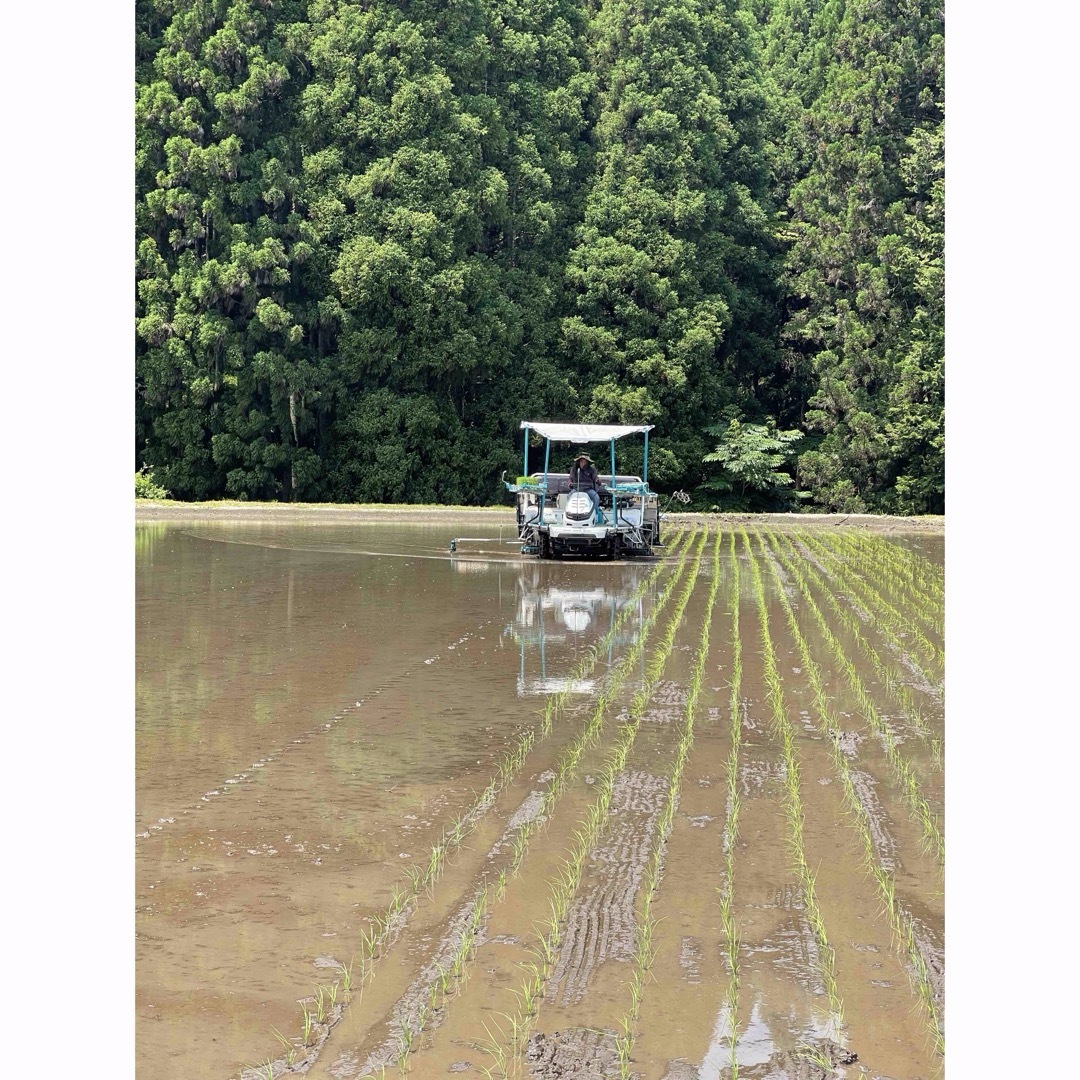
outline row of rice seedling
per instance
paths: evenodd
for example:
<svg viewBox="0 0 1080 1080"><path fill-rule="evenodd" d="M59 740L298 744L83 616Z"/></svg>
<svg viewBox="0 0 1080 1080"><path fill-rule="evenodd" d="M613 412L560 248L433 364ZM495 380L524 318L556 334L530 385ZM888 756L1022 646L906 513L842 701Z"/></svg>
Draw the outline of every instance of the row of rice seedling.
<svg viewBox="0 0 1080 1080"><path fill-rule="evenodd" d="M809 612L827 644L851 691L861 707L865 719L881 739L887 760L895 775L902 795L921 826L925 843L942 865L944 861L944 842L937 819L924 796L916 773L901 751L891 728L881 717L871 696L866 689L853 663L832 631L814 599L800 565L791 559L773 535L769 534L770 544L786 570L797 582L803 597L805 611ZM768 550L763 537L758 533L758 541L764 555Z"/></svg>
<svg viewBox="0 0 1080 1080"><path fill-rule="evenodd" d="M884 538L873 536L860 537L849 534L841 534L836 537L845 543L847 548L867 564L891 568L894 577L899 577L909 584L914 595L943 603L945 598L945 568L930 562L928 558L897 543L891 543Z"/></svg>
<svg viewBox="0 0 1080 1080"><path fill-rule="evenodd" d="M807 533L799 537L815 554L826 559L829 572L845 587L862 606L881 634L901 653L906 653L926 668L933 669L939 684L944 672L944 656L941 648L929 640L915 621L892 605L876 590L850 568L845 561L827 548L816 538Z"/></svg>
<svg viewBox="0 0 1080 1080"><path fill-rule="evenodd" d="M538 821L549 814L551 808L574 775L583 753L599 739L609 706L616 699L633 667L644 650L651 630L689 564L698 562L707 534L707 528L700 532L695 553L691 553L693 541L686 545L676 569L658 598L635 640L629 647L595 701L593 712L578 738L563 752L555 766L555 776L544 795L540 814L534 820Z"/></svg>
<svg viewBox="0 0 1080 1080"><path fill-rule="evenodd" d="M522 865L531 838L550 817L556 801L574 774L582 754L598 737L609 705L616 698L627 676L632 673L637 657L644 648L653 624L657 621L690 562L690 545L686 544L675 571L658 597L635 642L621 659L600 694L588 723L558 759L553 780L544 793L539 812L517 831L512 844L509 867L504 867L492 888L495 901L501 900L509 874L514 876ZM469 948L461 947L452 968L446 972L438 972L429 987L432 1011L420 1011L411 1023L403 1024L400 1038L395 1051L397 1068L404 1072L415 1041L434 1013L459 988L465 961L472 956L472 944ZM542 993L543 982L537 984L539 968L535 962L516 994L522 1002L524 1016L530 1015L535 1009L537 995ZM473 931L468 936L469 943L473 943L487 904L487 886L476 897L473 917L469 920ZM507 1054L501 1042L488 1031L487 1053L499 1061ZM511 1024L513 1045L522 1042L522 1021L515 1016L503 1014Z"/></svg>
<svg viewBox="0 0 1080 1080"><path fill-rule="evenodd" d="M683 724L676 750L663 808L656 824L652 853L643 881L643 895L636 928L634 968L629 985L630 1005L620 1022L620 1030L615 1037L621 1078L625 1080L630 1076L630 1060L640 1012L640 1002L646 977L652 965L655 922L652 908L663 871L667 841L672 827L687 757L694 740L694 722L709 650L711 620L720 583L720 549L722 533L717 531L712 554L712 575L704 613L701 634L691 673L683 717Z"/></svg>
<svg viewBox="0 0 1080 1080"><path fill-rule="evenodd" d="M860 652L871 664L887 695L911 723L913 729L923 739L931 738L921 708L910 687L896 671L889 667L873 644L862 632L862 623L851 607L840 602L828 584L812 563L799 559L788 537L777 535L776 540L797 563L809 581L817 586L833 614L851 635Z"/></svg>
<svg viewBox="0 0 1080 1080"><path fill-rule="evenodd" d="M537 728L528 728L504 754L488 786L432 845L424 863L406 868L402 885L394 888L388 908L381 914L370 917L368 928L361 931L357 951L350 965L343 965L343 978L348 984L344 1002L352 1001L355 986L361 989L374 975L376 965L400 933L413 906L424 892L433 889L443 871L448 855L459 846L504 788L514 781L532 748L551 733L554 721L572 700L572 683L585 677L593 670L633 611L634 601L645 594L667 567L661 563L641 582L606 634L593 645L572 672L566 688L549 697ZM617 692L640 652L652 626L682 574L690 548L690 531L680 528L669 545L669 552L682 554L635 641L607 680L598 705L570 757L575 765L582 749L598 736L599 715ZM302 1055L300 1063L313 1059L340 1012L339 1008L329 1024L322 1025L307 1008L308 998L302 999L302 1042L299 1050L288 1039L285 1065L290 1072L296 1064L297 1052ZM568 777L567 755L563 755L555 784ZM518 850L515 869L524 850ZM551 789L547 795L554 801Z"/></svg>
<svg viewBox="0 0 1080 1080"><path fill-rule="evenodd" d="M871 595L905 619L923 636L929 633L940 636L942 608L938 602L917 591L894 560L900 548L879 538L869 545L864 540L834 533L802 533L800 539L811 553L825 562L832 572L842 572L853 578L857 586L870 591ZM924 650L938 647L932 642L918 646Z"/></svg>
<svg viewBox="0 0 1080 1080"><path fill-rule="evenodd" d="M833 767L841 786L844 801L849 811L862 844L867 869L875 883L897 945L907 960L909 977L918 999L923 1007L929 1033L937 1052L944 1055L944 1035L939 1003L936 998L927 963L918 944L914 920L896 899L894 874L883 865L875 846L869 813L859 796L852 780L850 763L841 746L842 729L833 714L824 689L820 668L812 655L772 559L766 563L776 584L778 598L783 608L788 629L799 653L803 669L810 686L814 711L820 728L829 738Z"/></svg>
<svg viewBox="0 0 1080 1080"><path fill-rule="evenodd" d="M468 981L469 966L475 955L478 936L483 925L490 900L501 899L506 883L505 869L495 882L484 882L475 892L448 963L437 967L434 978L428 984L426 996L417 1006L413 1015L402 1018L397 1025L396 1042L392 1050L392 1059L377 1064L373 1070L365 1073L359 1080L384 1080L388 1068L393 1066L402 1077L409 1072L409 1061L431 1021L450 1001Z"/></svg>
<svg viewBox="0 0 1080 1080"><path fill-rule="evenodd" d="M908 591L902 578L897 577L893 567L865 566L843 548L814 537L813 542L833 566L839 566L865 598L862 603L872 605L875 622L886 626L903 641L905 649L929 670L933 670L940 679L944 674L944 615L943 602L931 600Z"/></svg>
<svg viewBox="0 0 1080 1080"><path fill-rule="evenodd" d="M731 746L725 765L726 787L726 812L722 843L724 862L721 885L717 891L724 937L724 956L728 969L729 982L724 1001L729 1023L728 1036L729 1066L732 1080L738 1080L737 1037L737 1020L739 1001L739 939L733 910L735 877L734 866L740 806L738 779L742 741L742 647L740 625L740 576L735 543L735 533L729 534L729 552L732 569L731 580L731 641L733 650L729 705Z"/></svg>
<svg viewBox="0 0 1080 1080"><path fill-rule="evenodd" d="M893 606L902 609L921 633L923 627L939 639L943 639L944 599L943 594L938 594L935 586L929 586L934 596L922 590L907 574L904 563L898 563L903 549L879 539L872 544L857 544L847 537L829 535L820 541L833 558L844 560L844 564L860 573L865 582L884 596L891 597ZM927 638L925 646L940 654L940 648Z"/></svg>
<svg viewBox="0 0 1080 1080"><path fill-rule="evenodd" d="M561 753L554 767L554 775L543 795L538 812L518 830L512 848L511 872L517 874L524 859L531 838L549 818L557 801L575 775L582 756L600 738L610 705L616 700L626 680L646 645L653 626L663 611L674 589L682 579L689 563L697 559L706 534L702 532L698 547L698 555L691 557L691 543L686 545L675 570L657 599L638 636L621 658L595 701L592 713L579 734Z"/></svg>
<svg viewBox="0 0 1080 1080"><path fill-rule="evenodd" d="M764 586L757 560L746 536L742 531L743 542L747 549L758 614L764 677L772 731L780 741L784 764L784 808L790 833L789 840L794 870L802 896L804 910L818 947L814 960L828 1001L834 1038L840 1038L843 1021L843 1004L837 989L835 974L835 953L829 941L815 887L815 876L807 861L804 838L804 812L801 788L799 758L794 745L795 733L788 714L770 630Z"/></svg>
<svg viewBox="0 0 1080 1080"><path fill-rule="evenodd" d="M488 1031L489 1041L481 1047L493 1060L486 1070L488 1077L498 1075L504 1077L521 1072L523 1052L543 998L543 993L556 961L564 925L579 885L586 859L606 828L615 780L624 767L645 711L673 649L674 639L698 577L692 572L687 578L667 627L647 665L643 684L634 695L610 753L594 784L595 796L574 834L573 842L559 877L549 883L549 916L538 932L532 950L538 961L532 973L534 989L527 1002L520 1000L515 1014L505 1016L511 1031L499 1030L498 1035ZM703 529L691 560L696 565L701 556L708 530Z"/></svg>

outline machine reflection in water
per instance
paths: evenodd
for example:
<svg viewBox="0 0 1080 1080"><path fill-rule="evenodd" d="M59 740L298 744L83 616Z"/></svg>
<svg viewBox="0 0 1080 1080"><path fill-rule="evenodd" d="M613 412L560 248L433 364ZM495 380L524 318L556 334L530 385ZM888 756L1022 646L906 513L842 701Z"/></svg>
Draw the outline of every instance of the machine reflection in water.
<svg viewBox="0 0 1080 1080"><path fill-rule="evenodd" d="M605 668L616 662L624 647L639 635L650 597L634 595L647 568L626 564L618 576L605 575L605 581L573 584L563 580L556 582L539 567L521 567L517 580L517 608L514 621L506 626L501 636L504 642L513 641L519 648L518 696L545 695L565 690L585 694L599 690ZM589 677L577 679L559 673L574 668L583 649L607 636L602 662ZM615 626L627 605L632 606L615 633Z"/></svg>

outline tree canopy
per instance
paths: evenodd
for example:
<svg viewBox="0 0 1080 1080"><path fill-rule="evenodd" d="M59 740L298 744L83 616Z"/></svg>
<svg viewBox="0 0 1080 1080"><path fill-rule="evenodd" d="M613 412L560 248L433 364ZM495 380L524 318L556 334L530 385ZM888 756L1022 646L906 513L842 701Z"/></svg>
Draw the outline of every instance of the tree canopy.
<svg viewBox="0 0 1080 1080"><path fill-rule="evenodd" d="M176 497L468 503L496 501L501 471L520 462L519 419L654 423L649 472L658 488L686 488L701 505L736 505L749 491L718 487L718 449L796 433L755 490L774 498L798 485L809 508L914 513L943 511L943 29L939 8L911 0L529 0L136 0L136 464Z"/></svg>

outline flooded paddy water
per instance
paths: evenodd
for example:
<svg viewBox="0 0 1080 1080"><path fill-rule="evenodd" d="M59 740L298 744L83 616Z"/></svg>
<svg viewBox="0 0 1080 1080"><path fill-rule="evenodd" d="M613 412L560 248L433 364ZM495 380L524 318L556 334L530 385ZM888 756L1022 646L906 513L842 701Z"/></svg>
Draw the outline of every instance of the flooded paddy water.
<svg viewBox="0 0 1080 1080"><path fill-rule="evenodd" d="M751 525L673 526L658 561L623 563L522 560L508 543L448 556L451 535L498 535L498 526L401 523L263 524L186 521L137 525L136 1032L139 1076L244 1078L303 1074L341 1079L400 1074L587 1078L932 1077L943 1072L943 537Z"/></svg>

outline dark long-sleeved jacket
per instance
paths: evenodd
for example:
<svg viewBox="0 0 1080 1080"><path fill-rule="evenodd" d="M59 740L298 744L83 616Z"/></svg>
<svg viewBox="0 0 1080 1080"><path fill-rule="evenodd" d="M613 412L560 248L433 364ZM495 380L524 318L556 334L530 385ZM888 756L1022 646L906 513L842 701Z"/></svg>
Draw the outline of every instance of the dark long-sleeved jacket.
<svg viewBox="0 0 1080 1080"><path fill-rule="evenodd" d="M587 463L584 467L579 468L576 459L570 470L569 479L571 490L586 490L599 488L598 474L596 468L592 465Z"/></svg>

